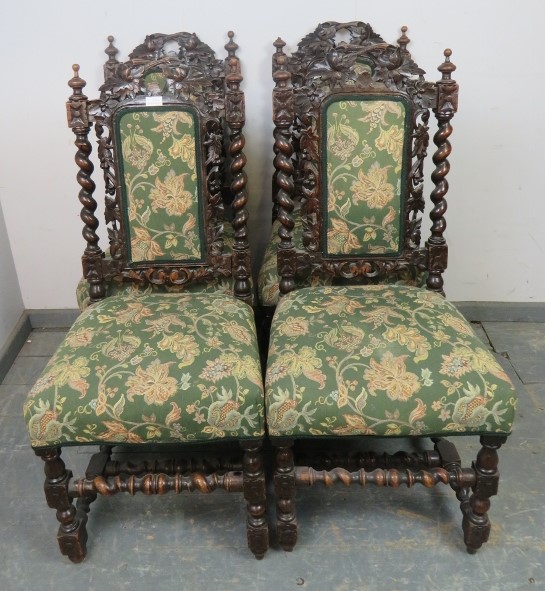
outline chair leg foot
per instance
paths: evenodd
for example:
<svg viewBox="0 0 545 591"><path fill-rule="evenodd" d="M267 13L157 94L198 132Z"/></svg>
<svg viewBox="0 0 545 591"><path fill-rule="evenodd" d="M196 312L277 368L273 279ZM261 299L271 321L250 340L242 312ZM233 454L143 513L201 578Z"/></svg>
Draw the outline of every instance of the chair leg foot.
<svg viewBox="0 0 545 591"><path fill-rule="evenodd" d="M86 529L87 515L85 510L77 510L68 492L68 486L72 476L71 471L67 470L63 461L60 456L61 452L60 448L48 448L41 450L37 450L36 454L41 457L45 464L44 468L46 477L44 485L45 496L49 507L56 509L56 516L60 524L57 536L58 543L62 554L67 556L73 562L78 563L84 560L86 552L87 533Z"/></svg>
<svg viewBox="0 0 545 591"><path fill-rule="evenodd" d="M298 535L297 522L295 511L295 492L296 488L294 460L293 456L292 443L288 445L278 446L275 460L274 483L276 502L276 529L279 544L284 551L291 552L296 544Z"/></svg>
<svg viewBox="0 0 545 591"><path fill-rule="evenodd" d="M258 560L263 558L269 546L269 536L266 512L266 485L261 444L253 442L249 444L243 444L244 452L243 466L244 494L247 504L247 533L248 547Z"/></svg>
<svg viewBox="0 0 545 591"><path fill-rule="evenodd" d="M463 523L464 540L468 553L475 554L480 547L488 541L491 528L491 524L487 514L490 507L490 497L497 494L499 481L498 460L497 451L506 440L506 437L492 436L482 436L481 441L481 448L473 465L477 478L469 500L462 498L461 506L464 514Z"/></svg>
<svg viewBox="0 0 545 591"><path fill-rule="evenodd" d="M66 556L74 563L81 563L85 558L87 553L87 549L86 545L88 537L86 527L87 517L86 515L80 518L75 529L68 532L64 531L63 526L61 525L58 532L57 537L61 553Z"/></svg>

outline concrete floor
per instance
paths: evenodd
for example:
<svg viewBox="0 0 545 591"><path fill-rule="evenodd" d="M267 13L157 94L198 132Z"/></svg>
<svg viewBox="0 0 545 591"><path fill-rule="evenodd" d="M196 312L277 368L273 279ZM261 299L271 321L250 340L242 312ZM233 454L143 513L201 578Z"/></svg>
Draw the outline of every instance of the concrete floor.
<svg viewBox="0 0 545 591"><path fill-rule="evenodd" d="M112 498L100 498L93 504L88 525L89 537L87 560L76 566L60 555L55 538L57 524L53 510L47 508L42 490L43 474L42 463L30 449L21 411L25 396L65 333L54 330L34 330L0 387L0 460L2 495L0 506L0 591L31 590L113 590L214 589L221 591L247 589L279 591L290 590L450 590L477 589L487 591L545 589L545 488L541 481L545 466L545 323L486 322L475 325L484 340L488 339L516 383L519 396L518 418L514 432L500 453L501 480L499 497L493 498L490 516L493 524L490 540L474 557L466 554L462 540L461 515L451 488L383 490L353 488L298 490L299 543L291 555L278 549L272 532L272 546L263 561L257 562L246 548L244 503L241 496L224 494L153 497L119 495ZM89 457L89 449L67 449L62 455L76 476L81 476ZM463 438L458 446L468 466L478 450L478 440Z"/></svg>

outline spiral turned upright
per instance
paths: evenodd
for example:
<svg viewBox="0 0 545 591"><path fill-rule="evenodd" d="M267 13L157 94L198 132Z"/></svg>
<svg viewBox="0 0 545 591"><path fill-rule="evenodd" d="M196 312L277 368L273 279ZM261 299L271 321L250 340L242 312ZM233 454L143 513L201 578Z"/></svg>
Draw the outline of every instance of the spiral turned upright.
<svg viewBox="0 0 545 591"><path fill-rule="evenodd" d="M105 286L98 265L103 254L98 244L99 238L96 232L99 222L95 214L97 203L93 196L96 187L91 177L94 167L89 157L92 150L88 137L90 129L87 110L87 98L82 91L86 83L79 75L79 64L73 64L73 71L74 75L67 84L72 88L73 92L68 101L69 124L75 135L75 143L77 150L75 157L75 161L78 166L77 180L81 188L78 194L79 201L83 205L80 216L84 224L82 234L87 244L84 253L85 265L86 263L85 275L89 283L89 294L92 302L105 296Z"/></svg>
<svg viewBox="0 0 545 591"><path fill-rule="evenodd" d="M294 168L292 160L293 148L291 141L291 128L293 121L293 90L291 86L291 75L287 67L287 57L283 52L284 42L279 38L274 44L276 50L273 61L273 79L275 83L273 94L273 118L275 126L274 133L274 148L275 156L274 160L276 189L275 202L278 209L277 219L281 222L278 232L280 239L278 247L278 270L280 277L279 289L282 296L296 288L294 279L296 269L295 250L292 238L294 223L292 215L294 205L292 197L294 192L294 184L293 180Z"/></svg>
<svg viewBox="0 0 545 591"><path fill-rule="evenodd" d="M233 274L235 279L234 290L236 296L245 301L251 302L250 265L248 235L247 229L248 215L246 206L248 199L246 190L247 176L244 170L246 163L246 158L243 152L245 141L242 131L245 120L245 112L244 95L240 89L240 85L243 79L239 59L236 55L237 45L233 40L234 32L228 31L229 42L224 46L228 53L226 61L226 117L230 132L230 141L229 152L231 159L230 169L232 178L230 189L233 195L232 205L234 216L232 223L235 235L233 265Z"/></svg>
<svg viewBox="0 0 545 591"><path fill-rule="evenodd" d="M429 216L432 222L431 233L427 243L429 258L429 272L427 280L427 289L444 294L443 286L444 282L442 275L447 266L447 247L444 235L446 228L446 221L444 217L447 209L447 202L445 197L449 187L446 177L450 169L448 158L451 152L451 146L448 139L452 132L450 121L457 109L457 102L458 86L455 81L451 79L451 74L457 67L450 62L451 50L447 48L444 53L445 61L438 68L442 75L442 79L437 82L437 104L434 110L438 123L438 129L433 139L437 149L433 156L435 167L431 177L435 187L431 194L433 206Z"/></svg>

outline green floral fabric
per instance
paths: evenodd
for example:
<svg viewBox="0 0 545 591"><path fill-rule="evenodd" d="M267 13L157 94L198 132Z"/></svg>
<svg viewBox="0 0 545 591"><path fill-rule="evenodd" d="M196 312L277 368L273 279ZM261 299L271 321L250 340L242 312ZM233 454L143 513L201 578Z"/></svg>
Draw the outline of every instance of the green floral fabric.
<svg viewBox="0 0 545 591"><path fill-rule="evenodd" d="M116 129L121 149L121 160L124 197L126 202L129 236L129 260L133 262L171 260L199 261L203 258L202 249L201 230L202 222L199 201L199 171L196 157L197 123L195 116L185 108L169 106L126 111L119 116Z"/></svg>
<svg viewBox="0 0 545 591"><path fill-rule="evenodd" d="M326 108L324 132L327 136L326 153L326 169L323 176L327 178L324 207L327 211L324 252L329 255L349 255L394 254L399 252L401 244L401 181L406 141L406 123L409 115L402 100L379 98L350 100L346 99L331 101Z"/></svg>
<svg viewBox="0 0 545 591"><path fill-rule="evenodd" d="M414 287L376 285L347 287L318 287L294 291L280 301L273 320L266 379L266 406L269 434L274 437L339 436L365 435L382 436L439 435L470 433L510 433L516 401L515 390L504 370L476 336L471 327L453 306L438 294Z"/></svg>
<svg viewBox="0 0 545 591"><path fill-rule="evenodd" d="M33 448L53 445L105 443L115 444L172 443L237 438L260 438L264 435L263 390L252 308L243 302L222 294L151 294L135 297L128 295L110 297L88 308L76 321L32 389L24 406L24 412Z"/></svg>
<svg viewBox="0 0 545 591"><path fill-rule="evenodd" d="M270 238L267 244L263 262L260 268L258 278L258 296L260 304L264 306L276 306L279 299L279 277L277 269L277 246L280 241L278 234L279 223L277 220L272 227ZM427 273L419 271L415 266L408 269L388 275L382 279L382 283L415 286L424 286L426 281ZM321 285L331 285L335 280L329 276L311 275L308 269L295 276L296 289ZM299 210L295 210L293 214L294 224L293 239L296 249L300 252L304 251L302 240L302 222ZM350 283L355 284L358 279L352 279Z"/></svg>

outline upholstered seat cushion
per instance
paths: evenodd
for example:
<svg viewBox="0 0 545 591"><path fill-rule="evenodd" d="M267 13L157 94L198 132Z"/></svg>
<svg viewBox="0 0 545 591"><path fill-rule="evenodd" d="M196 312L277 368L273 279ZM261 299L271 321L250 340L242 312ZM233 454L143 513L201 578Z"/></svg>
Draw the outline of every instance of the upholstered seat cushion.
<svg viewBox="0 0 545 591"><path fill-rule="evenodd" d="M266 403L269 434L273 437L343 436L360 435L392 436L476 433L510 433L515 409L515 391L506 373L474 333L471 327L455 308L439 295L414 286L370 286L305 288L292 292L280 301L273 319L266 380Z"/></svg>
<svg viewBox="0 0 545 591"><path fill-rule="evenodd" d="M258 278L258 301L263 306L276 306L279 298L279 276L277 270L277 246L280 241L278 230L280 222L276 221L272 224L271 234L265 252L263 262L260 268ZM413 286L425 286L426 274L413 267L396 273L389 275L381 280L382 282ZM296 289L307 287L323 286L332 285L335 281L331 276L325 276L311 275L308 268L305 272L300 272L295 278ZM302 237L303 233L302 221L299 208L293 214L294 227L292 233L292 238L296 248L300 252L304 252ZM351 279L350 281L353 285L358 279Z"/></svg>
<svg viewBox="0 0 545 591"><path fill-rule="evenodd" d="M29 394L24 410L33 448L55 445L101 443L163 443L258 438L263 436L263 392L252 307L224 294L150 294L137 296L113 296L91 306L78 318Z"/></svg>

